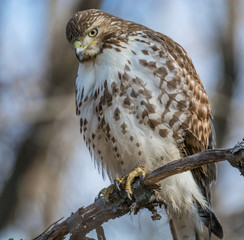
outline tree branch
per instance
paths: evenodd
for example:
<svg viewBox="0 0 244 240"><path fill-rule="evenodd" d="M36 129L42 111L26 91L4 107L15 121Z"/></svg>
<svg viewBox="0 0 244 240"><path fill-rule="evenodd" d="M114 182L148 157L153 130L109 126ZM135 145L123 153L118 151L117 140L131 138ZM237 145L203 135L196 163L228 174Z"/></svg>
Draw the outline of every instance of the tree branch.
<svg viewBox="0 0 244 240"><path fill-rule="evenodd" d="M86 234L95 229L100 229L99 231L102 232L100 226L111 219L115 219L132 211L135 215L140 209L145 208L149 209L152 213L152 219L154 220L162 218L157 212L155 207L163 205L167 208L167 204L162 200L156 192L161 188L156 184L160 181L170 176L190 170L191 170L205 164L223 161L226 160L234 167L238 168L244 177L244 138L240 143L236 144L234 148L218 149L213 149L204 151L197 154L180 159L167 164L155 170L146 176L142 184L140 184L140 180L135 181L133 184L133 200L129 200L125 192L123 191L116 191L110 196L109 203L105 203L104 199L99 197L91 204L85 208L81 207L74 213L60 224L56 223L51 230L45 232L36 238L36 240L50 240L63 239L67 234L71 234L70 238L71 240L78 239L86 239Z"/></svg>

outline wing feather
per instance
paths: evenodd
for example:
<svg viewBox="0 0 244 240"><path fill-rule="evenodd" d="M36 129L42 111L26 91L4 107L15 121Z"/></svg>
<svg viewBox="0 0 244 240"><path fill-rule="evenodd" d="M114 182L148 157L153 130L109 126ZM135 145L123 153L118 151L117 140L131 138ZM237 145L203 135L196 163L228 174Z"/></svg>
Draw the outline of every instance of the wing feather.
<svg viewBox="0 0 244 240"><path fill-rule="evenodd" d="M156 41L161 43L164 48L168 51L178 64L182 66L191 77L190 81L188 82L190 91L189 92L188 98L190 102L190 107L188 112L190 120L189 125L182 124L181 127L184 128L184 141L181 145L181 148L186 155L191 155L202 151L206 149L211 149L215 144L215 134L212 122L212 112L209 101L201 81L196 71L190 58L186 52L182 47L167 36L157 32L153 33L148 31L148 35ZM223 236L223 231L221 226L211 209L211 196L210 187L212 182L216 180L216 164L207 164L203 166L192 170L192 174L196 182L207 201L210 209L203 209L198 202L198 210L203 222L209 229L209 237L213 233L221 239ZM194 81L194 85L192 86L192 81Z"/></svg>

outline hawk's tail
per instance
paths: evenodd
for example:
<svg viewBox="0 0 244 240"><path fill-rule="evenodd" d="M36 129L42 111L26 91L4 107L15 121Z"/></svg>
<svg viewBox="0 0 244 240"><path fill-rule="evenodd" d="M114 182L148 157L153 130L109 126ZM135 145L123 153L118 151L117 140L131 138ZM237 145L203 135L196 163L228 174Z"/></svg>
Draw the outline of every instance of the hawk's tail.
<svg viewBox="0 0 244 240"><path fill-rule="evenodd" d="M188 212L189 213L182 213L181 215L175 214L170 216L170 227L173 239L174 240L203 240L202 232L201 227L201 222L199 216L196 214L192 215Z"/></svg>
<svg viewBox="0 0 244 240"><path fill-rule="evenodd" d="M209 236L204 238L203 231L203 224L207 226L208 228L210 227L206 217L205 218L200 214L196 212L194 213L184 212L180 214L171 214L169 215L170 227L173 239L174 240L201 240L208 239L212 238L210 233ZM214 214L210 209L211 214L212 228L210 228L210 232L214 233L218 238L222 239L223 237L223 233L222 228Z"/></svg>

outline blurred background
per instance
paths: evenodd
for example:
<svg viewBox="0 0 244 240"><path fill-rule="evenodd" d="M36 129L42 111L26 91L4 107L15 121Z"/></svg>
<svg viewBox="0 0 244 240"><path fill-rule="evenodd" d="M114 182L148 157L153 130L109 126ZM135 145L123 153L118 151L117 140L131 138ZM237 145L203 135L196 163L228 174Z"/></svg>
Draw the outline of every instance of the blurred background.
<svg viewBox="0 0 244 240"><path fill-rule="evenodd" d="M80 207L92 203L101 188L109 185L108 178L103 179L94 166L79 133L79 122L75 114L74 86L78 64L75 56L65 37L65 29L67 21L76 11L91 8L99 8L117 16L140 23L148 27L168 35L183 46L191 57L209 96L214 113L218 147L231 147L244 136L244 17L244 1L240 0L118 0L51 0L0 0L0 7L0 239L30 239L40 234L52 223L64 216L65 218ZM228 163L220 163L219 168L219 178L214 187L213 204L216 213L224 228L225 239L239 240L244 239L244 180L236 169L230 167ZM136 216L128 215L104 224L106 239L171 239L167 220L162 210L162 220L152 222L149 211L143 210ZM88 237L95 237L95 233L91 232Z"/></svg>

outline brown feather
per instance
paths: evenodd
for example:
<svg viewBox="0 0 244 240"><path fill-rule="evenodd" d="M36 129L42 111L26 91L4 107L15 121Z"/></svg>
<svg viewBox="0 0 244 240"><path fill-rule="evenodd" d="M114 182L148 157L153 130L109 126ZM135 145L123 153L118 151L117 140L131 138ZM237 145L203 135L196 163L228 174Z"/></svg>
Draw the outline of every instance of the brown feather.
<svg viewBox="0 0 244 240"><path fill-rule="evenodd" d="M96 44L100 49L94 54L84 54L81 63L95 59L97 55L101 54L106 50L114 48L115 52L120 52L125 48L122 43L128 43L129 36L134 37L134 40L145 44L145 49L141 50L145 56L153 54L155 61L147 61L147 57L138 60L143 68L147 68L155 76L159 79L159 89L162 91L158 97L159 103L163 95L167 95L168 100L163 102L165 109L158 119L149 118L149 114L154 113L156 107L149 100L152 94L143 84L143 80L138 77L131 79L126 71L130 71L130 67L125 67L125 74L119 73L121 97L126 93L128 82L131 81L142 91L136 94L144 94L145 98L140 107L144 108L140 124L148 117L147 125L153 133L157 131L162 138L166 138L170 129L172 136L184 155L191 155L202 151L206 149L212 148L214 131L212 124L212 112L207 95L200 79L195 69L191 59L183 48L166 35L159 33L139 24L124 20L99 10L92 9L85 11L76 13L70 20L66 29L66 37L71 44L77 39L82 39L90 31L94 23L98 28L105 29L97 39ZM197 203L199 212L203 222L209 229L209 233L213 232L217 236L222 238L223 234L222 228L211 209L211 200L210 185L216 178L216 164L208 164L191 171L194 179L206 200L208 202L209 210L203 209L199 203ZM122 107L130 109L131 101L127 96L123 101ZM174 73L174 77L169 82L166 78L168 72ZM165 64L161 65L155 60L161 58L165 58ZM171 111L174 113L170 119L164 118ZM121 124L124 134L126 133L126 124ZM167 129L160 129L160 125L164 125L168 127ZM181 100L177 100L177 94L181 96ZM131 53L136 55L136 53L132 48ZM178 91L172 93L172 89L177 89ZM135 38L141 33L141 38ZM178 71L174 72L176 64ZM118 120L118 115L113 115L117 118L114 118ZM112 104L110 100L108 105Z"/></svg>

